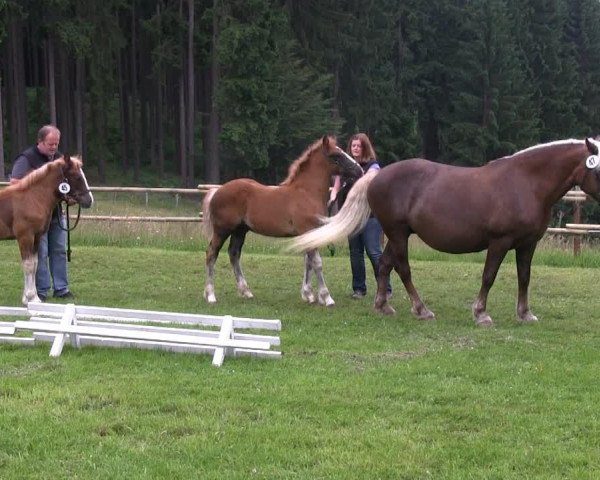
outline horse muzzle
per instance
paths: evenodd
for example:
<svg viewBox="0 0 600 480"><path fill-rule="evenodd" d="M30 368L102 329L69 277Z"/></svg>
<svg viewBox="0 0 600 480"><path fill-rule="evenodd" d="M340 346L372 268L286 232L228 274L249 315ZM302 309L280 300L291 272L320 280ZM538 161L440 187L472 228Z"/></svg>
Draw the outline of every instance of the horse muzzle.
<svg viewBox="0 0 600 480"><path fill-rule="evenodd" d="M81 195L73 196L67 196L66 200L69 204L74 203L79 204L82 208L87 209L93 205L94 201L93 196L90 191L86 193Z"/></svg>

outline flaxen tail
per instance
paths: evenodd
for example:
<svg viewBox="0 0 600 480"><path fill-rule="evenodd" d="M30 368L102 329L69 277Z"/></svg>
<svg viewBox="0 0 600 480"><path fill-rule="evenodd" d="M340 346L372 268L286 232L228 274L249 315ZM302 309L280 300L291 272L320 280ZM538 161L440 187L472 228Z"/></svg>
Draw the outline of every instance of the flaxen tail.
<svg viewBox="0 0 600 480"><path fill-rule="evenodd" d="M322 219L325 225L309 231L302 235L293 238L290 242L288 250L297 251L306 251L335 242L343 238L350 236L359 231L365 226L369 218L371 211L367 198L367 190L370 183L378 172L378 170L370 170L354 184L349 193L343 206L337 214L332 217Z"/></svg>
<svg viewBox="0 0 600 480"><path fill-rule="evenodd" d="M203 215L202 220L202 233L209 241L212 237L214 232L213 228L212 217L210 211L210 203L212 198L218 189L219 188L215 188L208 191L204 197L202 204L202 211Z"/></svg>

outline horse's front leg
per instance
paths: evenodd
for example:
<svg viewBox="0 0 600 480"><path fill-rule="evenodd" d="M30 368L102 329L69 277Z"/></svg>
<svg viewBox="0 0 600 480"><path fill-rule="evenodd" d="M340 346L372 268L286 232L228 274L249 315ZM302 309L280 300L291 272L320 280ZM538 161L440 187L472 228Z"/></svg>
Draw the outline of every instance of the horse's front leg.
<svg viewBox="0 0 600 480"><path fill-rule="evenodd" d="M482 326L489 326L493 325L493 320L487 312L487 297L497 275L500 266L508 250L504 245L494 244L490 244L487 252L486 259L482 275L481 287L478 295L472 306L472 311L473 317L477 325Z"/></svg>
<svg viewBox="0 0 600 480"><path fill-rule="evenodd" d="M517 315L520 320L524 322L533 322L539 319L530 311L528 303L528 289L530 280L531 264L537 243L533 244L523 248L516 249L516 256L518 283Z"/></svg>
<svg viewBox="0 0 600 480"><path fill-rule="evenodd" d="M255 297L249 288L241 267L241 251L245 240L246 234L248 230L243 227L241 227L232 234L228 250L230 261L235 277L238 290L242 298L251 299Z"/></svg>
<svg viewBox="0 0 600 480"><path fill-rule="evenodd" d="M22 298L22 302L26 307L29 302L41 302L40 298L38 296L35 281L35 275L37 270L38 258L37 253L32 253L23 259L22 260L22 267L24 274L24 288Z"/></svg>
<svg viewBox="0 0 600 480"><path fill-rule="evenodd" d="M313 271L311 259L310 260L308 252L305 252L304 257L304 271L303 280L301 288L301 296L302 300L306 302L311 304L315 302L315 297L312 288L312 271Z"/></svg>
<svg viewBox="0 0 600 480"><path fill-rule="evenodd" d="M317 248L306 252L306 262L310 264L310 268L315 272L318 284L318 289L317 300L320 305L329 306L336 305L330 294L325 282L322 270L322 259Z"/></svg>

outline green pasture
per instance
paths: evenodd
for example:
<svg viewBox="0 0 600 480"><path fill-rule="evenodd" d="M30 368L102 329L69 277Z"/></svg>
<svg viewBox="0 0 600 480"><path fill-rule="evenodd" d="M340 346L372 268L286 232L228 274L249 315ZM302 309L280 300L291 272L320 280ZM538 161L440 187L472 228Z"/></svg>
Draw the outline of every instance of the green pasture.
<svg viewBox="0 0 600 480"><path fill-rule="evenodd" d="M383 317L372 312L373 278L369 275L369 298L359 301L350 299L350 269L345 244L337 245L335 257L323 249L325 275L337 306L328 309L302 303L299 295L303 261L299 255L281 254L279 243L251 236L241 260L256 298L248 302L237 296L225 250L219 259L216 283L218 305L207 306L202 299L205 242L198 234L199 226L83 222L72 235L71 285L78 304L197 313L224 314L282 320L282 360L226 358L222 368L212 368L210 356L87 347L79 351L66 346L61 358L49 358L49 347L0 346L0 479L70 478L75 479L157 478L188 479L594 479L600 477L600 390L598 386L600 331L598 296L600 254L594 242L585 243L582 256L574 258L568 241L546 240L535 258L530 293L531 308L541 321L523 326L515 320L516 284L514 257L506 258L487 304L496 324L493 328L476 328L469 307L477 292L484 255L452 256L440 254L413 242L413 279L427 304L438 316L434 322L420 322L410 315L408 301L397 277L393 278L395 317ZM15 242L0 242L0 305L19 306L23 278Z"/></svg>

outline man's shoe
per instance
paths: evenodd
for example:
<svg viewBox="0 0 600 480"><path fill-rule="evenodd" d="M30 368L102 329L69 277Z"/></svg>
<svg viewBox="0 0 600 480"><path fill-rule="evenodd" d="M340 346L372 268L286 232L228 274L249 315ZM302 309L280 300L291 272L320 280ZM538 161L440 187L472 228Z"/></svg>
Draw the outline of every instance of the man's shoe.
<svg viewBox="0 0 600 480"><path fill-rule="evenodd" d="M366 292L358 291L354 291L352 295L350 296L354 299L361 299L365 297L366 296Z"/></svg>
<svg viewBox="0 0 600 480"><path fill-rule="evenodd" d="M73 294L69 291L66 291L66 292L59 294L54 294L55 299L56 298L63 299L70 299L74 298Z"/></svg>
<svg viewBox="0 0 600 480"><path fill-rule="evenodd" d="M47 295L42 294L38 293L38 298L39 298L41 302L46 302L47 298Z"/></svg>

